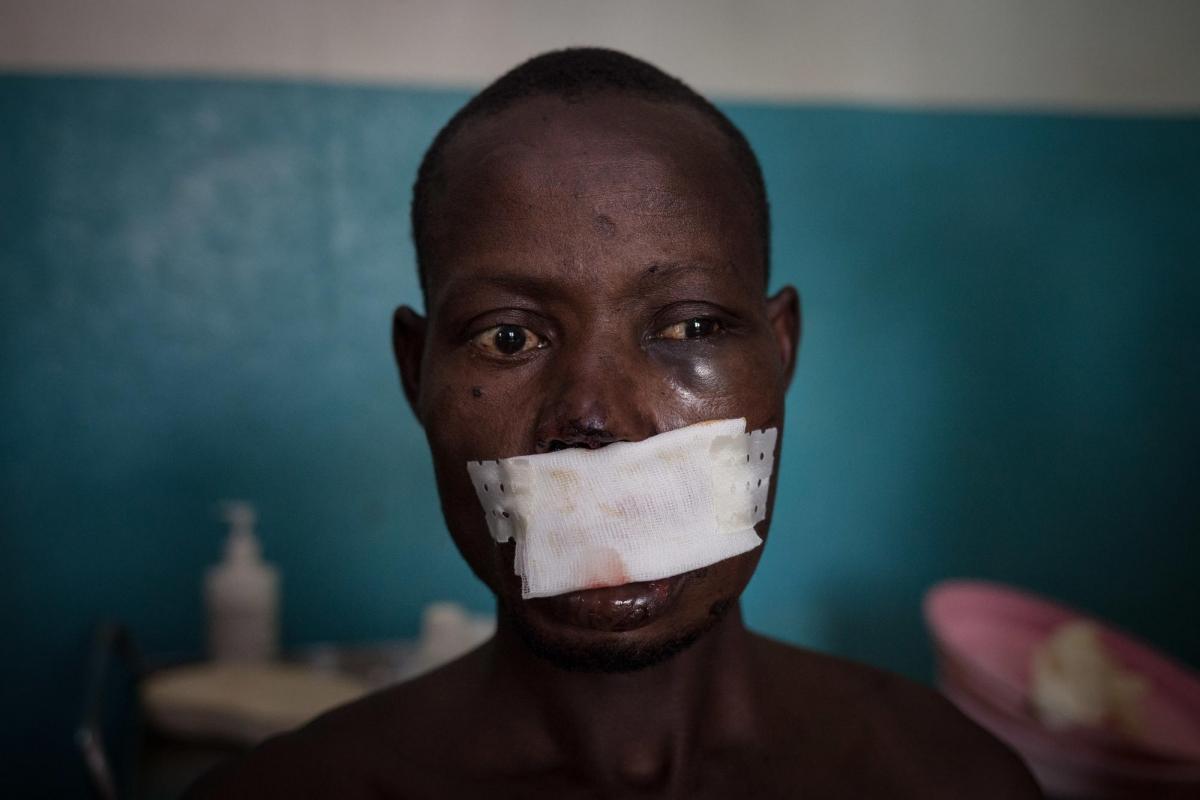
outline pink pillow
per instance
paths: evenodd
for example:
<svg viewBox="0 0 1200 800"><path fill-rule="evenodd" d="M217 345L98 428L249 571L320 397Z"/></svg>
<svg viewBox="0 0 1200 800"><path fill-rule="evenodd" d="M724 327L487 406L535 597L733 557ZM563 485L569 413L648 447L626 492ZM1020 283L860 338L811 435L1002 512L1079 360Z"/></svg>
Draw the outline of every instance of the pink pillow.
<svg viewBox="0 0 1200 800"><path fill-rule="evenodd" d="M939 659L939 680L945 693L966 712L1021 752L1049 790L1098 790L1104 779L1200 781L1200 678L1183 666L1130 636L1089 616L1013 588L983 581L951 580L936 585L925 595L924 614ZM1138 742L1105 730L1081 728L1054 731L1042 725L1030 711L1029 692L1032 653L1062 624L1083 618L1097 625L1104 649L1125 669L1138 673L1149 684L1144 699L1144 731Z"/></svg>

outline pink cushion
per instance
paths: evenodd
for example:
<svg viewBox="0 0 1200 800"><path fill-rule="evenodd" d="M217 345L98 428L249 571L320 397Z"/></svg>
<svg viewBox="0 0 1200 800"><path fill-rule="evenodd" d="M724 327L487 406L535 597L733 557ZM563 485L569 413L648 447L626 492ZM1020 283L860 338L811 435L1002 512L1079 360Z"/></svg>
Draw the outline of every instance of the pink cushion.
<svg viewBox="0 0 1200 800"><path fill-rule="evenodd" d="M1168 780L1200 780L1200 678L1178 663L1129 636L1089 616L1013 588L988 582L957 580L940 583L925 595L924 614L938 654L942 689L968 713L1019 750L1044 779L1047 771L1058 770L1060 780L1069 772L1075 785L1083 785L1105 773L1115 777L1150 779L1156 775ZM1104 648L1126 669L1133 670L1147 681L1144 736L1138 743L1104 730L1077 728L1057 732L1042 726L1030 711L1028 702L1032 653L1063 623L1086 618L1097 625Z"/></svg>

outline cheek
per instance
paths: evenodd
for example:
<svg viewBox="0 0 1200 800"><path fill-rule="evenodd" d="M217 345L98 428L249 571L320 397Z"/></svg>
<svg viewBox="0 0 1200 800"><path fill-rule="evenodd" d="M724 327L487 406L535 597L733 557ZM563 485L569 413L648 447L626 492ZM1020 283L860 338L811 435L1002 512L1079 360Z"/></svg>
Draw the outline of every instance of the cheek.
<svg viewBox="0 0 1200 800"><path fill-rule="evenodd" d="M427 409L423 415L426 436L430 447L443 514L450 533L462 556L480 579L495 590L497 584L496 551L466 469L468 460L496 457L497 435L494 427L503 427L504 416L500 393L490 392L488 384L470 376L462 380L446 380L444 376L432 375L423 386L426 393L423 405Z"/></svg>
<svg viewBox="0 0 1200 800"><path fill-rule="evenodd" d="M469 460L501 458L528 451L523 448L531 410L537 406L529 399L528 378L517 371L501 371L490 369L469 359L463 364L448 359L443 361L445 368L431 372L425 379L422 403L425 428L436 463L452 462L461 466Z"/></svg>
<svg viewBox="0 0 1200 800"><path fill-rule="evenodd" d="M537 407L530 397L530 372L491 369L469 358L464 359L450 353L436 356L439 367L423 376L421 405L425 432L430 448L443 510L448 526L460 549L477 572L488 569L485 564L494 554L481 510L466 468L468 461L502 458L531 451L533 408Z"/></svg>
<svg viewBox="0 0 1200 800"><path fill-rule="evenodd" d="M737 341L709 346L664 348L654 356L665 378L661 392L663 400L669 404L678 419L667 420L671 427L707 419L746 417L752 428L776 422L779 414L781 372L769 347L763 341L746 342L748 346L735 346Z"/></svg>

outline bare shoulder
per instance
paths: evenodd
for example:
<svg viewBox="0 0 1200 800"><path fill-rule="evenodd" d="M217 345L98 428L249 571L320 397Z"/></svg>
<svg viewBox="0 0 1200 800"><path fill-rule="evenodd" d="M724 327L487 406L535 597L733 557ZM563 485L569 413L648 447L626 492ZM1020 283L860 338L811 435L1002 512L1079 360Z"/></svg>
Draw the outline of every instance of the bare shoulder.
<svg viewBox="0 0 1200 800"><path fill-rule="evenodd" d="M762 637L758 639L758 653L768 678L763 689L774 693L780 719L776 722L798 732L795 746L821 762L834 765L829 780L841 783L839 794L870 796L885 786L890 797L1038 798L1042 795L1026 766L1011 749L969 719L938 692L897 675L848 660L804 650Z"/></svg>
<svg viewBox="0 0 1200 800"><path fill-rule="evenodd" d="M297 730L271 738L243 756L218 768L193 785L186 798L283 798L326 797L353 798L421 794L436 787L423 785L439 779L438 763L453 746L446 722L453 721L462 724L470 709L471 656L427 675L374 693L330 711Z"/></svg>

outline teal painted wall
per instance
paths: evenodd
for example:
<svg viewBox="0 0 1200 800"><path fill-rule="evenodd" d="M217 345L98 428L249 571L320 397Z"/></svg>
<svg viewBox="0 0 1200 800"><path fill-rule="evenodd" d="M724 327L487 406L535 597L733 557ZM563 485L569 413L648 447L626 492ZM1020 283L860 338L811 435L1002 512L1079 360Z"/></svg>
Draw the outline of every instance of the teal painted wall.
<svg viewBox="0 0 1200 800"><path fill-rule="evenodd" d="M0 612L8 646L0 665L4 710L5 773L59 788L78 785L68 737L80 704L89 626L103 615L127 620L148 651L194 653L201 647L200 573L219 553L215 500L236 495L259 503L264 548L285 574L284 634L289 643L412 635L423 603L445 597L487 610L488 596L463 567L443 530L422 435L401 398L387 343L391 309L418 300L407 222L408 190L423 148L466 95L406 89L232 81L44 78L0 76L0 321L4 363L0 410ZM793 282L804 296L805 336L793 392L772 541L744 603L752 625L777 636L929 679L931 667L918 611L922 590L944 576L973 575L1015 582L1105 615L1193 665L1199 664L1200 404L1200 119L1134 119L727 105L763 158L775 214L775 283Z"/></svg>

